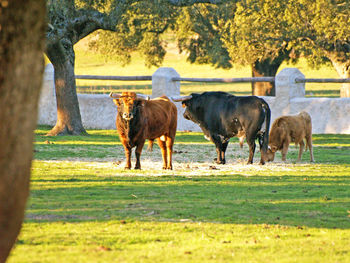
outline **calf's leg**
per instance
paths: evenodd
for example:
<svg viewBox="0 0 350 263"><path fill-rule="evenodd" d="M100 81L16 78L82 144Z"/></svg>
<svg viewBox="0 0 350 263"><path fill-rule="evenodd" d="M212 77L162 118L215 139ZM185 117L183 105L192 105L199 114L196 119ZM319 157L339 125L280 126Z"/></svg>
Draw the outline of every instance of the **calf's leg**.
<svg viewBox="0 0 350 263"><path fill-rule="evenodd" d="M286 156L288 151L289 145L289 143L285 142L284 141L282 148L282 152L281 150L282 154L282 161L286 161Z"/></svg>
<svg viewBox="0 0 350 263"><path fill-rule="evenodd" d="M312 138L311 134L307 136L306 135L306 140L308 148L309 148L310 154L310 161L313 162L314 162L313 149L312 142Z"/></svg>
<svg viewBox="0 0 350 263"><path fill-rule="evenodd" d="M303 140L301 140L301 142L299 144L299 152L297 161L299 162L301 159L302 154L304 150L304 145L305 145Z"/></svg>

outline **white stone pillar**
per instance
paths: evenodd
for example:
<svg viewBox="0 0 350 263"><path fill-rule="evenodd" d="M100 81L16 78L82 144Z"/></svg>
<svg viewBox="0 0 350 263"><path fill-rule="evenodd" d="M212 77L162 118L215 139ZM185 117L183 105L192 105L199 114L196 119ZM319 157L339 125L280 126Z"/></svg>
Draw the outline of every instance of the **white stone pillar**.
<svg viewBox="0 0 350 263"><path fill-rule="evenodd" d="M162 67L157 69L155 73L152 76L152 98L159 97L163 95L170 97L171 96L179 96L180 94L180 82L178 81L172 81L173 77L179 78L180 76L175 70L175 69L167 67Z"/></svg>
<svg viewBox="0 0 350 263"><path fill-rule="evenodd" d="M39 103L38 114L38 124L51 125L55 125L57 118L57 109L54 80L54 69L52 64L47 64L44 71L43 80L40 97Z"/></svg>
<svg viewBox="0 0 350 263"><path fill-rule="evenodd" d="M284 115L290 113L290 101L294 98L305 98L305 83L296 83L295 80L297 78L306 78L297 68L285 68L280 71L277 75L275 79L276 95L274 108L277 115ZM277 117L279 116L274 116Z"/></svg>
<svg viewBox="0 0 350 263"><path fill-rule="evenodd" d="M341 86L340 91L340 97L345 98L350 98L350 85L349 83L345 83Z"/></svg>
<svg viewBox="0 0 350 263"><path fill-rule="evenodd" d="M164 95L168 97L175 96L180 96L180 81L173 81L172 78L179 78L180 76L175 69L166 67L162 67L157 69L155 73L152 76L152 98L159 97ZM198 125L188 120L183 117L184 109L181 102L173 102L177 107L178 116L177 129L179 131L198 131L200 130Z"/></svg>

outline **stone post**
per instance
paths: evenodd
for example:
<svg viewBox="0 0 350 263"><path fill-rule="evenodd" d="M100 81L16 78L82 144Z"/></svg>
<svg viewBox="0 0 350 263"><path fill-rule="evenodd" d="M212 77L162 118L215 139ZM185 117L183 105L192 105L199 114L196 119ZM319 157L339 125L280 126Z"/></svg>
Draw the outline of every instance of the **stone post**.
<svg viewBox="0 0 350 263"><path fill-rule="evenodd" d="M305 97L305 83L296 83L295 80L297 78L306 78L297 68L285 68L280 71L277 75L275 79L276 92L275 105L276 113L280 115L288 114L290 109L290 103L291 99L301 97Z"/></svg>
<svg viewBox="0 0 350 263"><path fill-rule="evenodd" d="M180 82L178 81L172 81L172 78L176 77L178 78L181 76L174 70L176 69L166 67L162 67L157 69L155 73L152 76L152 98L159 97L163 95L170 97L173 96L179 96L180 94Z"/></svg>
<svg viewBox="0 0 350 263"><path fill-rule="evenodd" d="M341 86L340 91L340 97L345 98L350 98L350 85L349 83L345 83Z"/></svg>
<svg viewBox="0 0 350 263"><path fill-rule="evenodd" d="M172 78L179 78L180 76L175 69L166 67L162 67L157 69L155 73L152 76L152 98L159 97L164 95L168 97L175 96L180 96L180 81L173 81ZM173 102L177 106L178 116L177 130L182 131L190 130L191 131L199 130L199 126L194 123L185 119L183 116L184 109L181 102Z"/></svg>
<svg viewBox="0 0 350 263"><path fill-rule="evenodd" d="M44 71L43 80L40 97L39 103L38 114L38 124L55 125L57 118L57 109L54 80L54 69L52 64L47 64Z"/></svg>

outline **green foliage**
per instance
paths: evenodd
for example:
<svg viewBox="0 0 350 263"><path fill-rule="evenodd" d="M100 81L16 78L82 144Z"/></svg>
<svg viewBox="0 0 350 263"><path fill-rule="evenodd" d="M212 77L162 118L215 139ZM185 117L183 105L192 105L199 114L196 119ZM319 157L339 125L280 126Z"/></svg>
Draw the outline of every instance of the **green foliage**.
<svg viewBox="0 0 350 263"><path fill-rule="evenodd" d="M184 51L188 52L188 61L192 63L206 64L210 64L218 68L231 68L232 66L229 55L222 41L222 35L229 29L230 25L229 19L234 16L235 4L231 3L215 6L200 4L185 8L177 20L176 35L180 52Z"/></svg>
<svg viewBox="0 0 350 263"><path fill-rule="evenodd" d="M329 0L316 1L300 0L294 7L292 17L297 17L291 25L293 26L294 38L293 44L308 60L309 64L317 67L321 64L332 62L341 77L346 77L345 73L350 74L346 68L349 63L350 49L349 27L345 25L350 23L350 10L348 1L327 1Z"/></svg>
<svg viewBox="0 0 350 263"><path fill-rule="evenodd" d="M120 22L116 25L115 32L102 31L97 33L90 44L90 48L101 53L108 59L115 57L124 65L130 63L131 59L130 53L137 50L143 55L146 67L155 66L160 66L164 58L166 43L161 36L167 29L173 25L177 13L177 9L167 4L167 1L159 0L157 1L141 1L129 6L128 10L124 13Z"/></svg>
<svg viewBox="0 0 350 263"><path fill-rule="evenodd" d="M227 33L223 38L231 58L234 62L246 65L251 65L257 61L272 60L281 56L288 61L289 55L293 48L290 44L291 29L285 18L287 14L288 6L289 1L273 1L275 0L264 1L250 0L237 3L237 9L233 20L232 25Z"/></svg>

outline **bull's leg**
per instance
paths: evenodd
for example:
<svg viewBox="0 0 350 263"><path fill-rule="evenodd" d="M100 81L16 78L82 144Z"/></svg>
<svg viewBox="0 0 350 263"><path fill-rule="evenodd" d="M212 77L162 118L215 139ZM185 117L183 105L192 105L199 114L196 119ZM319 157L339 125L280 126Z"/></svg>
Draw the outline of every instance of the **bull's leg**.
<svg viewBox="0 0 350 263"><path fill-rule="evenodd" d="M246 137L242 136L241 137L237 137L239 138L239 142L240 148L243 148L244 142L244 138Z"/></svg>
<svg viewBox="0 0 350 263"><path fill-rule="evenodd" d="M228 142L224 142L226 143L222 143L221 148L221 158L222 164L225 164L226 163L225 154L228 144Z"/></svg>
<svg viewBox="0 0 350 263"><path fill-rule="evenodd" d="M124 137L121 137L121 142L124 148L125 155L126 159L126 164L124 168L127 169L131 169L131 150L132 150L127 141Z"/></svg>
<svg viewBox="0 0 350 263"><path fill-rule="evenodd" d="M301 140L301 142L299 144L299 152L297 161L298 163L301 159L302 154L304 150L304 145L305 145L303 140Z"/></svg>
<svg viewBox="0 0 350 263"><path fill-rule="evenodd" d="M249 148L249 155L247 164L251 164L253 163L253 159L255 151L256 145L254 138L248 137L247 135L247 141Z"/></svg>
<svg viewBox="0 0 350 263"><path fill-rule="evenodd" d="M141 154L145 141L143 141L139 143L136 147L135 154L136 158L135 169L141 169L141 167L140 158Z"/></svg>
<svg viewBox="0 0 350 263"><path fill-rule="evenodd" d="M129 147L124 147L125 151L126 162L125 169L131 169L131 148Z"/></svg>
<svg viewBox="0 0 350 263"><path fill-rule="evenodd" d="M225 152L223 150L221 145L217 146L219 145L216 145L217 158L214 159L214 161L218 164L225 164Z"/></svg>
<svg viewBox="0 0 350 263"><path fill-rule="evenodd" d="M167 157L166 142L161 140L159 137L157 140L159 146L161 150L163 162L163 169L167 169Z"/></svg>
<svg viewBox="0 0 350 263"><path fill-rule="evenodd" d="M265 160L267 160L267 151L266 146L264 149L264 134L260 134L258 137L260 151L261 157L260 164L263 165L265 164Z"/></svg>
<svg viewBox="0 0 350 263"><path fill-rule="evenodd" d="M312 143L312 139L311 135L310 135L306 137L307 146L308 146L310 153L310 161L313 162L314 162L313 150Z"/></svg>
<svg viewBox="0 0 350 263"><path fill-rule="evenodd" d="M228 143L222 143L221 139L219 136L215 135L211 135L211 141L213 141L216 147L217 157L217 158L213 160L218 164L225 164L225 153Z"/></svg>
<svg viewBox="0 0 350 263"><path fill-rule="evenodd" d="M173 149L174 139L170 137L166 137L166 141L167 157L167 164L166 169L172 170L172 155Z"/></svg>

